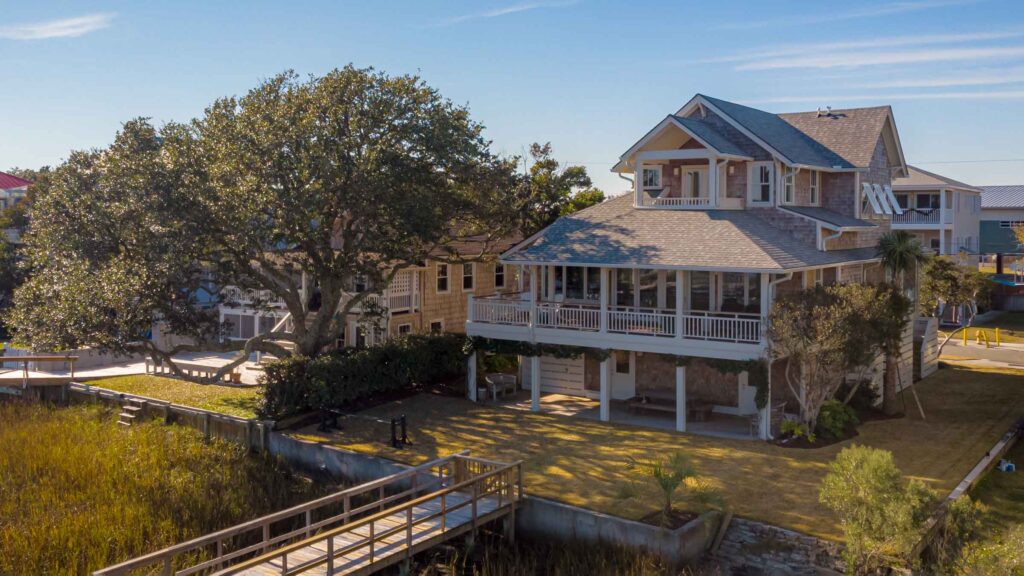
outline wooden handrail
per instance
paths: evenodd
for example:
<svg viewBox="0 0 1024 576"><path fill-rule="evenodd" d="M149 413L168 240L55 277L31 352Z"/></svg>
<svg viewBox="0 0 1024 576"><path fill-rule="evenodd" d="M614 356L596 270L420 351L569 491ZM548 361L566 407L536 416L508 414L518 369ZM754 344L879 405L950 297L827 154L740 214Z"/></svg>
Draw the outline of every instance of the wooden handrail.
<svg viewBox="0 0 1024 576"><path fill-rule="evenodd" d="M373 525L383 519L402 511L458 491L468 486L476 487L477 483L485 481L501 474L506 474L515 469L518 475L506 485L514 485L520 483L522 460L509 464L504 464L500 467L438 491L430 493L356 521L324 532L318 535L277 549L215 573L215 576L225 576L263 564L276 558L282 557L315 543L332 540L336 536L369 525L372 530L368 541L350 545L341 551L335 550L335 555L343 554L347 551L370 545L372 563L373 543L377 540L391 534L388 529L374 538ZM328 561L326 556L301 565L303 570L315 567ZM477 498L452 506L447 507L447 511L470 505L476 506ZM468 460L469 458L455 455L452 460ZM406 526L398 526L390 530L403 530ZM484 495L492 493L501 488L485 491ZM426 520L422 518L413 523L419 524ZM287 567L284 573L288 573Z"/></svg>
<svg viewBox="0 0 1024 576"><path fill-rule="evenodd" d="M113 576L168 560L201 547L217 543L225 539L259 528L265 528L276 522L375 490L404 479L417 476L435 467L444 465L466 455L468 450L431 461L398 473L347 489L206 535L144 555L98 571L93 572L93 576ZM347 510L341 517L358 514L378 505L378 500L370 504L362 506L354 510ZM280 535L273 538L265 538L255 547L266 546L269 540L287 539ZM189 574L195 571L194 566L180 573ZM204 568L217 563L208 561L201 564ZM238 551L234 551L224 556L234 557ZM296 532L305 531L304 527ZM395 497L387 497L389 501Z"/></svg>

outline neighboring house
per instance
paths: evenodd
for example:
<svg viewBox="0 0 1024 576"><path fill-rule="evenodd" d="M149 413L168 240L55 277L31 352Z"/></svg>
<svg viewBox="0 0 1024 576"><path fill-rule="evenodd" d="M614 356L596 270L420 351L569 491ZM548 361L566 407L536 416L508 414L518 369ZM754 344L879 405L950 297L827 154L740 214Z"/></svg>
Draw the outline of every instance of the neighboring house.
<svg viewBox="0 0 1024 576"><path fill-rule="evenodd" d="M922 245L941 255L953 255L963 253L975 255L981 252L979 225L981 214L981 189L913 166L908 166L909 176L894 179L892 188L903 213L892 217L892 228L911 231L921 239Z"/></svg>
<svg viewBox="0 0 1024 576"><path fill-rule="evenodd" d="M524 361L522 379L531 390L531 409L540 410L542 392L587 399L594 417L714 434L771 437L784 411L797 412L797 403L785 380L786 360L770 363L767 404L759 410L750 374L719 370L711 359L742 361L768 358L765 321L773 300L778 294L820 284L880 281L884 276L875 251L879 237L890 230L892 215L901 212L891 189L892 179L908 173L890 106L776 115L699 94L674 113L668 115L623 154L612 170L633 180L633 191L560 220L503 254L502 263L523 268L523 294L486 296L478 292L471 302L467 334L487 338L584 347L612 352L605 361L587 355L575 360L543 356ZM912 362L906 357L900 376L909 384ZM468 396L479 395L472 369ZM677 366L679 356L697 360ZM560 409L574 410L571 400ZM544 398L556 405L561 397Z"/></svg>
<svg viewBox="0 0 1024 576"><path fill-rule="evenodd" d="M25 200L31 182L15 176L0 171L0 212L1 212ZM20 243L20 233L14 229L2 229L0 233L4 234L7 240L13 243Z"/></svg>
<svg viewBox="0 0 1024 576"><path fill-rule="evenodd" d="M357 305L349 315L344 332L336 343L341 346L363 347L380 343L388 338L409 333L448 332L464 333L468 302L471 294L503 294L518 291L518 275L515 267L492 261L456 263L429 260L422 265L401 270L386 288L381 289L359 282L353 283L344 298L350 298L356 293L369 292L367 298L385 313L369 322L362 315L362 306ZM264 303L271 298L268 290L258 295L253 291L244 291L228 287L230 304L219 305L221 321L230 324L229 339L245 339L277 329L290 330L290 316L283 302L269 302L270 310L256 310L251 305L259 299ZM513 245L514 240L496 247L495 255ZM467 247L466 253L476 253Z"/></svg>
<svg viewBox="0 0 1024 576"><path fill-rule="evenodd" d="M981 252L985 254L1017 254L1024 253L1024 249L1014 234L1014 230L1024 226L1024 185L1008 185L1004 186L982 186L981 205Z"/></svg>
<svg viewBox="0 0 1024 576"><path fill-rule="evenodd" d="M1019 241L1015 232L1024 229L1024 185L1011 185L1007 186L982 186L981 235L981 246L983 254L995 254L995 273L992 278L997 284L993 294L993 306L997 309L1017 311L1024 311L1024 246Z"/></svg>

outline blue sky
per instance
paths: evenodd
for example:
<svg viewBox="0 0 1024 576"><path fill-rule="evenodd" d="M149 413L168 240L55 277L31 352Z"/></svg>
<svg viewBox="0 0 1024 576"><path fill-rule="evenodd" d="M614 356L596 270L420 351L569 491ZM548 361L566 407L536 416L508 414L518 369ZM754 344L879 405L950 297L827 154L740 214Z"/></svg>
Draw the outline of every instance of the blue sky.
<svg viewBox="0 0 1024 576"><path fill-rule="evenodd" d="M586 165L598 185L610 192L621 191L624 183L608 171L618 156L653 125L699 92L777 112L833 107L892 104L908 162L978 185L1024 182L1024 4L1010 0L907 0L784 2L609 2L590 0L502 0L482 2L66 2L1 2L0 62L7 84L0 94L0 169L58 163L70 150L106 145L124 120L146 115L158 122L193 118L218 96L243 93L262 79L289 68L314 75L350 63L397 73L417 73L455 102L468 104L499 152L520 155L532 141L551 141L559 159Z"/></svg>

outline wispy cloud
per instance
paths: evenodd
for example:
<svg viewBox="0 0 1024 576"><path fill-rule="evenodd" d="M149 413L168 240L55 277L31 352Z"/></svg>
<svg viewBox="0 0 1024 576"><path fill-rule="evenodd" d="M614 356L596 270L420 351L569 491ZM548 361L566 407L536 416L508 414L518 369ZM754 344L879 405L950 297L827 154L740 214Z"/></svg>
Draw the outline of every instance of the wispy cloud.
<svg viewBox="0 0 1024 576"><path fill-rule="evenodd" d="M920 0L893 2L853 9L845 11L829 11L818 8L813 8L802 13L778 18L752 20L740 23L730 23L721 25L717 28L734 30L803 25L871 18L923 11L950 6L956 6L977 3L978 0Z"/></svg>
<svg viewBox="0 0 1024 576"><path fill-rule="evenodd" d="M764 47L757 49L692 61L696 64L745 62L813 53L818 53L854 50L963 43L1009 39L1024 37L1024 29L986 32L955 34L933 34L886 37L863 40L794 44Z"/></svg>
<svg viewBox="0 0 1024 576"><path fill-rule="evenodd" d="M445 18L435 23L434 26L450 26L475 20L495 18L508 15L541 9L566 7L572 5L579 4L581 0L556 0L554 1L545 1L529 2L511 5L490 10Z"/></svg>
<svg viewBox="0 0 1024 576"><path fill-rule="evenodd" d="M736 70L747 71L793 69L820 69L905 64L986 60L991 59L1024 57L1024 46L1004 46L1002 47L968 47L936 48L913 50L868 51L856 50L838 51L762 59L745 62L737 66Z"/></svg>
<svg viewBox="0 0 1024 576"><path fill-rule="evenodd" d="M899 77L888 80L869 82L857 81L855 87L863 89L932 88L940 88L978 86L991 86L1024 83L1024 68L1016 67L1003 70L995 70L960 72L941 74L929 74L921 78Z"/></svg>
<svg viewBox="0 0 1024 576"><path fill-rule="evenodd" d="M1024 100L1024 90L994 90L992 91L897 93L885 94L841 94L810 96L804 95L775 97L750 100L744 100L746 104L814 103L820 105L842 102L880 102L918 100Z"/></svg>
<svg viewBox="0 0 1024 576"><path fill-rule="evenodd" d="M16 40L36 40L67 37L78 37L110 26L111 22L117 14L111 13L97 13L77 17L30 23L0 26L0 38Z"/></svg>

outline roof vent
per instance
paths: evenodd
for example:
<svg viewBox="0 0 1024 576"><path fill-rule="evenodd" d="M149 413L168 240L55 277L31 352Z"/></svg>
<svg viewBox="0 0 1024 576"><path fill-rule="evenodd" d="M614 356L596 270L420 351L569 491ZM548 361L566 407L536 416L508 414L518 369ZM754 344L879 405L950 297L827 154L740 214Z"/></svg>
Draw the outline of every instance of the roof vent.
<svg viewBox="0 0 1024 576"><path fill-rule="evenodd" d="M824 110L820 107L817 108L817 117L832 117L833 115L831 106L827 106Z"/></svg>

